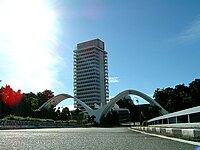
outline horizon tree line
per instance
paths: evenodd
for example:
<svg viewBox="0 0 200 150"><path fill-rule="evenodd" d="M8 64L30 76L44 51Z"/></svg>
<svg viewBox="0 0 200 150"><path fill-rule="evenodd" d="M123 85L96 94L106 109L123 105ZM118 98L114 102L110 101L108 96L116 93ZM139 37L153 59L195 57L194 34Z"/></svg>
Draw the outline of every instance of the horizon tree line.
<svg viewBox="0 0 200 150"><path fill-rule="evenodd" d="M47 119L62 120L66 120L70 119L70 111L66 106L63 110L57 109L53 106L49 109L42 109L39 113L34 111L44 103L54 96L54 92L50 90L45 90L42 92L32 93L34 92L22 93L19 89L16 93L9 84L4 87L0 87L0 119L10 114L18 116L27 117L35 117ZM173 88L169 87L161 89L160 88L156 89L154 93L153 98L170 113L173 112L193 107L200 106L200 79L196 79L187 86L184 84L177 85ZM159 108L151 108L149 107L142 110L133 103L131 99L124 98L116 104L123 108L128 108L130 111L130 117L132 121L137 120L142 116L146 120L152 117L157 117L154 115L158 115ZM80 111L75 111L78 112Z"/></svg>

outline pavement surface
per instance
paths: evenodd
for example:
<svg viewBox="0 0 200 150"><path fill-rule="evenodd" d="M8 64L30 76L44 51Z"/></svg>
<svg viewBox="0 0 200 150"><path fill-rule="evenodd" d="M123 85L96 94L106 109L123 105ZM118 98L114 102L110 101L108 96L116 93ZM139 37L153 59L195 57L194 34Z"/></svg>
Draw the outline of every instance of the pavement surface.
<svg viewBox="0 0 200 150"><path fill-rule="evenodd" d="M183 150L199 150L199 146L190 144L152 136L132 131L127 128L55 128L51 129L35 129L13 130L0 130L0 149L11 150L22 150L26 149L28 150L32 149L41 150L55 150L59 149L60 150L64 149L75 150L125 150Z"/></svg>

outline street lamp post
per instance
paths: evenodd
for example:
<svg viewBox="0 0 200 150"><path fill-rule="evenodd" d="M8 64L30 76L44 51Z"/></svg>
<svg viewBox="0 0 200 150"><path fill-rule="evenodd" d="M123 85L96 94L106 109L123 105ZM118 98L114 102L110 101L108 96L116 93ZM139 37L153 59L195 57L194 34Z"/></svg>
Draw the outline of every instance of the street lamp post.
<svg viewBox="0 0 200 150"><path fill-rule="evenodd" d="M138 117L137 120L138 118L141 126L141 113L140 115L141 112L139 104L139 101L137 97L135 97L137 105L137 111Z"/></svg>
<svg viewBox="0 0 200 150"><path fill-rule="evenodd" d="M137 97L134 97L134 99L137 104L135 108L136 108L135 111L136 109L135 113L138 114L140 113L138 113L139 111L139 101ZM135 122L138 121L138 117L135 117L134 120L134 124L135 126Z"/></svg>

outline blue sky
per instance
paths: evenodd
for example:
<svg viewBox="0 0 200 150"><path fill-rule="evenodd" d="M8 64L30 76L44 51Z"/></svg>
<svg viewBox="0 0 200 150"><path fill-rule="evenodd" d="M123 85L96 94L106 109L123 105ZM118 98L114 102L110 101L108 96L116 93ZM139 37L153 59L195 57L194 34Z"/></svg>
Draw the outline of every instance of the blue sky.
<svg viewBox="0 0 200 150"><path fill-rule="evenodd" d="M20 0L15 5L10 8L14 1L8 0L11 3L3 2L0 3L0 7L6 7L5 11L0 11L0 49L1 53L0 58L0 73L1 85L9 84L16 89L19 88L26 92L37 92L46 89L50 89L56 93L54 94L65 93L73 94L73 51L78 43L93 39L98 38L105 42L106 51L108 52L109 73L110 81L109 88L111 97L126 89L134 89L145 93L151 96L157 88L173 87L178 84L187 84L199 77L200 51L200 1L196 0L126 0L122 1L118 0L78 0L74 1L64 0L41 1L35 0L32 5L33 10L29 9L29 5L24 0ZM19 10L23 10L27 12L28 16L23 16L23 11L16 16L15 15ZM14 6L16 11L8 15L13 9ZM71 101L62 103L71 105ZM41 12L37 14L38 9L41 8ZM13 31L17 37L13 37ZM18 19L13 21L13 17Z"/></svg>

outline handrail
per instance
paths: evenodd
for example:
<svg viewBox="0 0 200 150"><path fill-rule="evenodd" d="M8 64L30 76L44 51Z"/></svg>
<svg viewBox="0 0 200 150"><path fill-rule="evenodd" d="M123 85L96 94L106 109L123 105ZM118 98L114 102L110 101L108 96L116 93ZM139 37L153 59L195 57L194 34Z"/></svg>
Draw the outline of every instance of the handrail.
<svg viewBox="0 0 200 150"><path fill-rule="evenodd" d="M161 124L165 124L182 123L189 123L199 121L200 123L200 117L196 117L198 118L195 120L191 120L191 117L195 115L198 115L200 112L200 106L198 106L191 108L182 110L180 111L175 112L164 115L154 118L151 119L146 123L154 125L156 124L156 125ZM184 117L184 121L182 121L183 119Z"/></svg>

